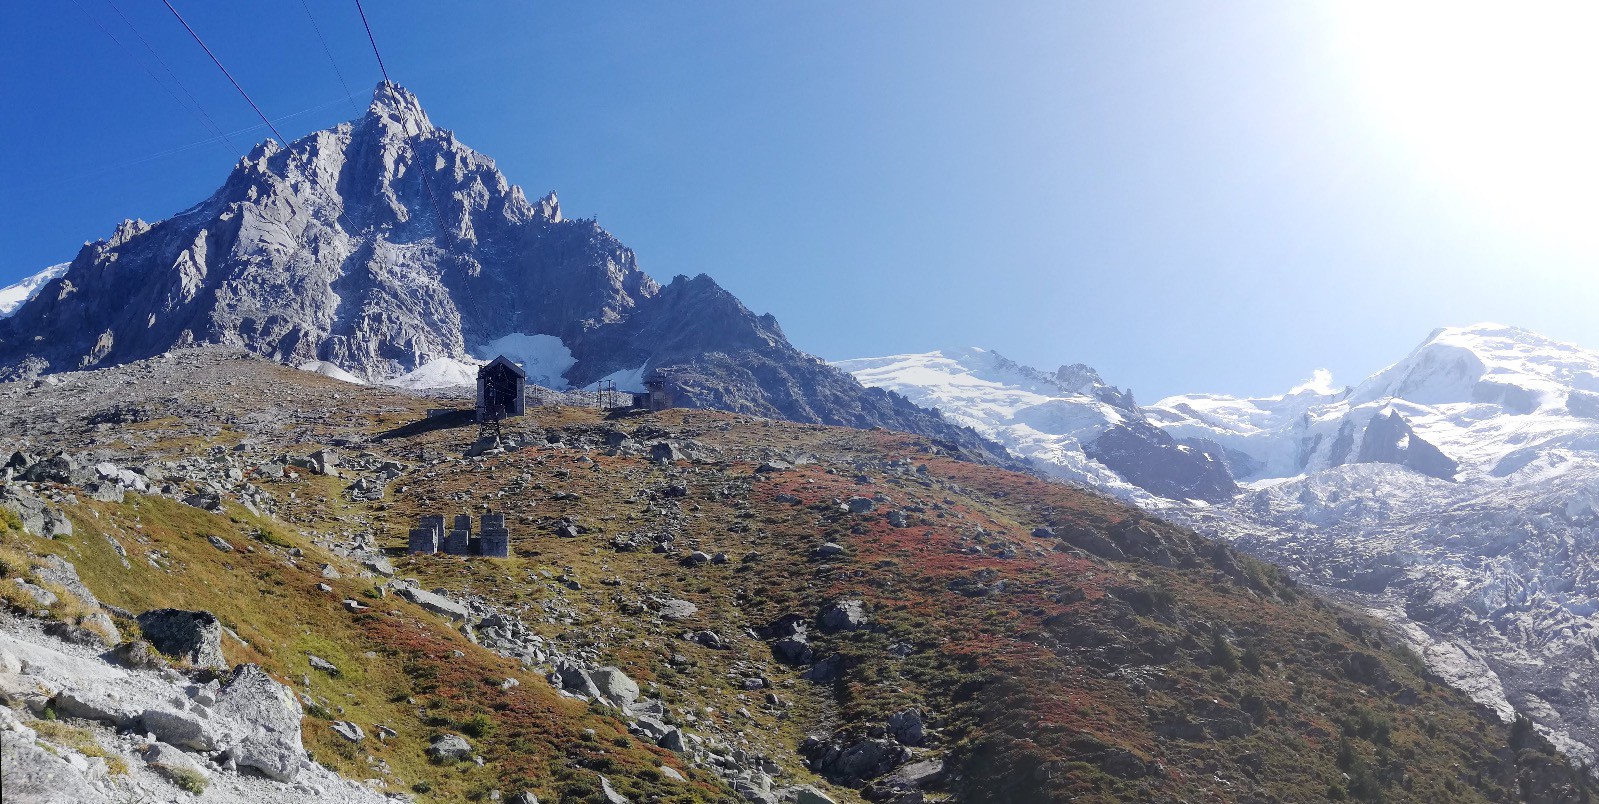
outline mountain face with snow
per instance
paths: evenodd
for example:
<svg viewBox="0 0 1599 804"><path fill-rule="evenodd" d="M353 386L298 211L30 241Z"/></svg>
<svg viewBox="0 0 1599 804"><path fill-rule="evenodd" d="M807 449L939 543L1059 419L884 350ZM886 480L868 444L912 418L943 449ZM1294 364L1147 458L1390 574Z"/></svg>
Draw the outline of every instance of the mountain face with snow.
<svg viewBox="0 0 1599 804"><path fill-rule="evenodd" d="M1418 639L1450 654L1444 666L1458 680L1531 716L1572 754L1593 760L1599 753L1599 420L1590 402L1599 395L1599 353L1511 327L1486 324L1436 330L1406 358L1341 392L1315 388L1260 400L1196 394L1165 399L1147 409L1150 418L1177 436L1219 443L1248 489L1228 507L1185 513L1191 524L1295 570L1313 583L1358 593L1379 612L1413 630Z"/></svg>
<svg viewBox="0 0 1599 804"><path fill-rule="evenodd" d="M1599 757L1599 477L1599 354L1516 328L1489 324L1437 330L1404 359L1349 388L1311 382L1280 396L1250 399L1200 394L1171 397L1145 407L1106 401L1099 380L1062 386L1054 380L1068 370L1047 375L979 349L848 361L839 364L867 383L893 389L997 440L1056 476L1096 486L1290 568L1307 581L1357 600L1401 628L1442 674L1503 713L1523 711L1568 752L1591 761ZM1195 453L1212 458L1243 485L1203 506L1190 502L1204 496L1166 491L1140 478L1190 465ZM1134 466L1107 464L1096 452L1126 424L1156 428L1183 451L1144 448Z"/></svg>
<svg viewBox="0 0 1599 804"><path fill-rule="evenodd" d="M163 222L126 221L106 240L88 244L63 271L20 293L37 293L0 322L0 375L11 378L130 362L190 344L228 344L296 366L314 364L368 381L392 381L417 387L454 382L480 362L506 350L523 360L531 378L559 388L580 387L605 379L636 381L658 368L671 376L678 403L800 421L866 427L878 425L937 437L957 447L1005 458L990 444L893 394L869 388L790 345L773 317L756 315L707 276L679 277L663 287L638 268L635 254L592 220L566 220L553 193L532 201L486 158L433 124L413 94L385 81L364 117L281 146L268 140L242 159L213 196Z"/></svg>
<svg viewBox="0 0 1599 804"><path fill-rule="evenodd" d="M47 268L14 284L0 289L0 318L8 317L24 304L36 296L48 282L63 275L69 267L69 263L61 263Z"/></svg>
<svg viewBox="0 0 1599 804"><path fill-rule="evenodd" d="M1049 373L1023 366L992 351L974 348L842 361L833 364L854 374L864 384L894 391L923 406L939 408L947 417L999 442L1050 476L1093 486L1151 506L1162 499L1222 502L1239 491L1223 462L1205 450L1177 442L1172 436L1151 424L1130 393L1106 384L1092 368L1076 363Z"/></svg>

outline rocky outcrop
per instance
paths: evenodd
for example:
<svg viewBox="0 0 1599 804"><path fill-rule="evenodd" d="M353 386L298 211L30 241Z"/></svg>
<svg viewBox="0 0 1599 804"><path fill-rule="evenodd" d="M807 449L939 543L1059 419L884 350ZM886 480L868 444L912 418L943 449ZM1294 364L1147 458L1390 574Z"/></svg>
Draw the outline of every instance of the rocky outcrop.
<svg viewBox="0 0 1599 804"><path fill-rule="evenodd" d="M56 804L69 801L79 804L97 804L111 800L102 792L92 785L84 769L75 767L66 759L47 749L19 730L8 729L0 732L0 752L4 756L3 791L6 804Z"/></svg>
<svg viewBox="0 0 1599 804"><path fill-rule="evenodd" d="M304 712L294 694L255 665L241 665L228 683L220 689L214 709L216 716L225 721L220 737L231 759L239 766L253 769L274 780L292 781L306 762L302 745L300 723Z"/></svg>
<svg viewBox="0 0 1599 804"><path fill-rule="evenodd" d="M1128 482L1159 496L1171 499L1192 499L1215 503L1230 499L1237 494L1238 488L1225 463L1203 450L1179 443L1165 431L1144 421L1131 419L1107 429L1096 439L1082 446L1087 455L1114 471Z"/></svg>
<svg viewBox="0 0 1599 804"><path fill-rule="evenodd" d="M223 655L221 645L222 625L211 612L171 609L145 611L136 618L145 640L162 653L185 661L196 667L215 669L227 669L228 665Z"/></svg>
<svg viewBox="0 0 1599 804"><path fill-rule="evenodd" d="M1425 475L1445 480L1453 480L1460 466L1435 446L1420 438L1397 411L1390 410L1386 415L1375 416L1365 430L1355 463L1389 463L1404 466Z"/></svg>

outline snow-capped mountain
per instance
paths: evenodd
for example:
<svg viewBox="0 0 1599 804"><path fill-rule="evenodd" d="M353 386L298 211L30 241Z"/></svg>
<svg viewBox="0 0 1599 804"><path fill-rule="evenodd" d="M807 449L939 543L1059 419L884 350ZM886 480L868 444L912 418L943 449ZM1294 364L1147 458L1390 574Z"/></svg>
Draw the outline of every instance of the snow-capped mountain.
<svg viewBox="0 0 1599 804"><path fill-rule="evenodd" d="M86 245L66 269L0 324L0 378L105 366L149 357L188 344L229 344L297 366L417 387L452 383L480 361L505 352L523 362L532 380L558 388L583 387L605 378L633 384L650 369L669 372L679 403L807 422L890 428L936 436L955 446L1009 459L992 445L893 394L869 388L790 345L773 317L756 315L707 276L678 277L663 287L639 269L634 253L592 220L567 220L554 193L532 201L484 156L433 124L412 93L385 81L364 117L281 146L269 140L251 150L211 197L163 222L124 221L108 239Z"/></svg>
<svg viewBox="0 0 1599 804"><path fill-rule="evenodd" d="M1106 384L1094 369L1078 363L1048 373L1018 364L991 350L972 348L834 362L865 384L898 392L920 405L937 408L951 419L999 442L1047 474L1099 488L1153 507L1165 499L1222 502L1239 491L1223 463L1202 449L1178 442L1150 423L1130 393Z"/></svg>
<svg viewBox="0 0 1599 804"><path fill-rule="evenodd" d="M65 273L70 263L61 263L47 268L18 282L0 289L0 318L8 317L25 303L35 297L48 282L61 276Z"/></svg>
<svg viewBox="0 0 1599 804"><path fill-rule="evenodd" d="M1521 710L1571 753L1593 760L1599 747L1599 469L1599 353L1512 327L1486 324L1436 330L1405 358L1352 387L1334 389L1325 375L1276 397L1247 399L1203 393L1170 397L1145 408L1100 398L1098 381L1076 386L978 349L841 362L865 383L894 389L1000 441L1057 476L1098 486L1295 570L1301 579L1355 598L1400 626L1441 673L1505 714ZM1178 455L1214 455L1244 487L1219 505L1195 505L1131 481L1131 473L1092 460L1095 440L1127 421L1146 422L1165 432L1182 451L1146 452L1143 459L1160 463Z"/></svg>
<svg viewBox="0 0 1599 804"><path fill-rule="evenodd" d="M1223 446L1234 475L1245 481L1291 477L1347 463L1398 463L1434 477L1452 481L1459 474L1504 476L1549 450L1571 445L1582 451L1599 448L1592 440L1599 434L1599 354L1513 327L1486 324L1436 330L1406 358L1353 387L1335 392L1306 388L1274 398L1246 399L1212 395L1184 395L1161 400L1148 409L1150 419L1179 437L1203 439Z"/></svg>

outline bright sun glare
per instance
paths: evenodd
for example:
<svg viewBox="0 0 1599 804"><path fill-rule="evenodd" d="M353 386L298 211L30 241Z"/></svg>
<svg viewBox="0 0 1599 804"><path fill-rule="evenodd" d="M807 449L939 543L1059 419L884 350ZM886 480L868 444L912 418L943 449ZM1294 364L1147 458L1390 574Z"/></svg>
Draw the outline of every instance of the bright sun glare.
<svg viewBox="0 0 1599 804"><path fill-rule="evenodd" d="M1374 121L1453 192L1463 194L1495 219L1537 237L1585 251L1599 250L1599 1L1499 2L1404 0L1353 2L1340 0L1332 5L1338 35Z"/></svg>

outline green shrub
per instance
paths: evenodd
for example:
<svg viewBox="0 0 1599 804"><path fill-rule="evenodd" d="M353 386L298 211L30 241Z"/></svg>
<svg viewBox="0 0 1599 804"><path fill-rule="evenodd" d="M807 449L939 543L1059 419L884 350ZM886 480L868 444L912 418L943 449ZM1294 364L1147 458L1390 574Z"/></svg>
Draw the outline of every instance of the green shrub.
<svg viewBox="0 0 1599 804"><path fill-rule="evenodd" d="M1229 672L1236 671L1239 667L1239 658L1237 653L1220 631L1214 631L1213 636L1213 642L1211 651L1213 664Z"/></svg>
<svg viewBox="0 0 1599 804"><path fill-rule="evenodd" d="M488 714L479 712L462 721L459 727L462 732L474 738L484 738L493 732L496 724Z"/></svg>
<svg viewBox="0 0 1599 804"><path fill-rule="evenodd" d="M201 795L205 790L208 784L207 778L197 771L189 768L169 768L163 770L176 787L197 796Z"/></svg>

